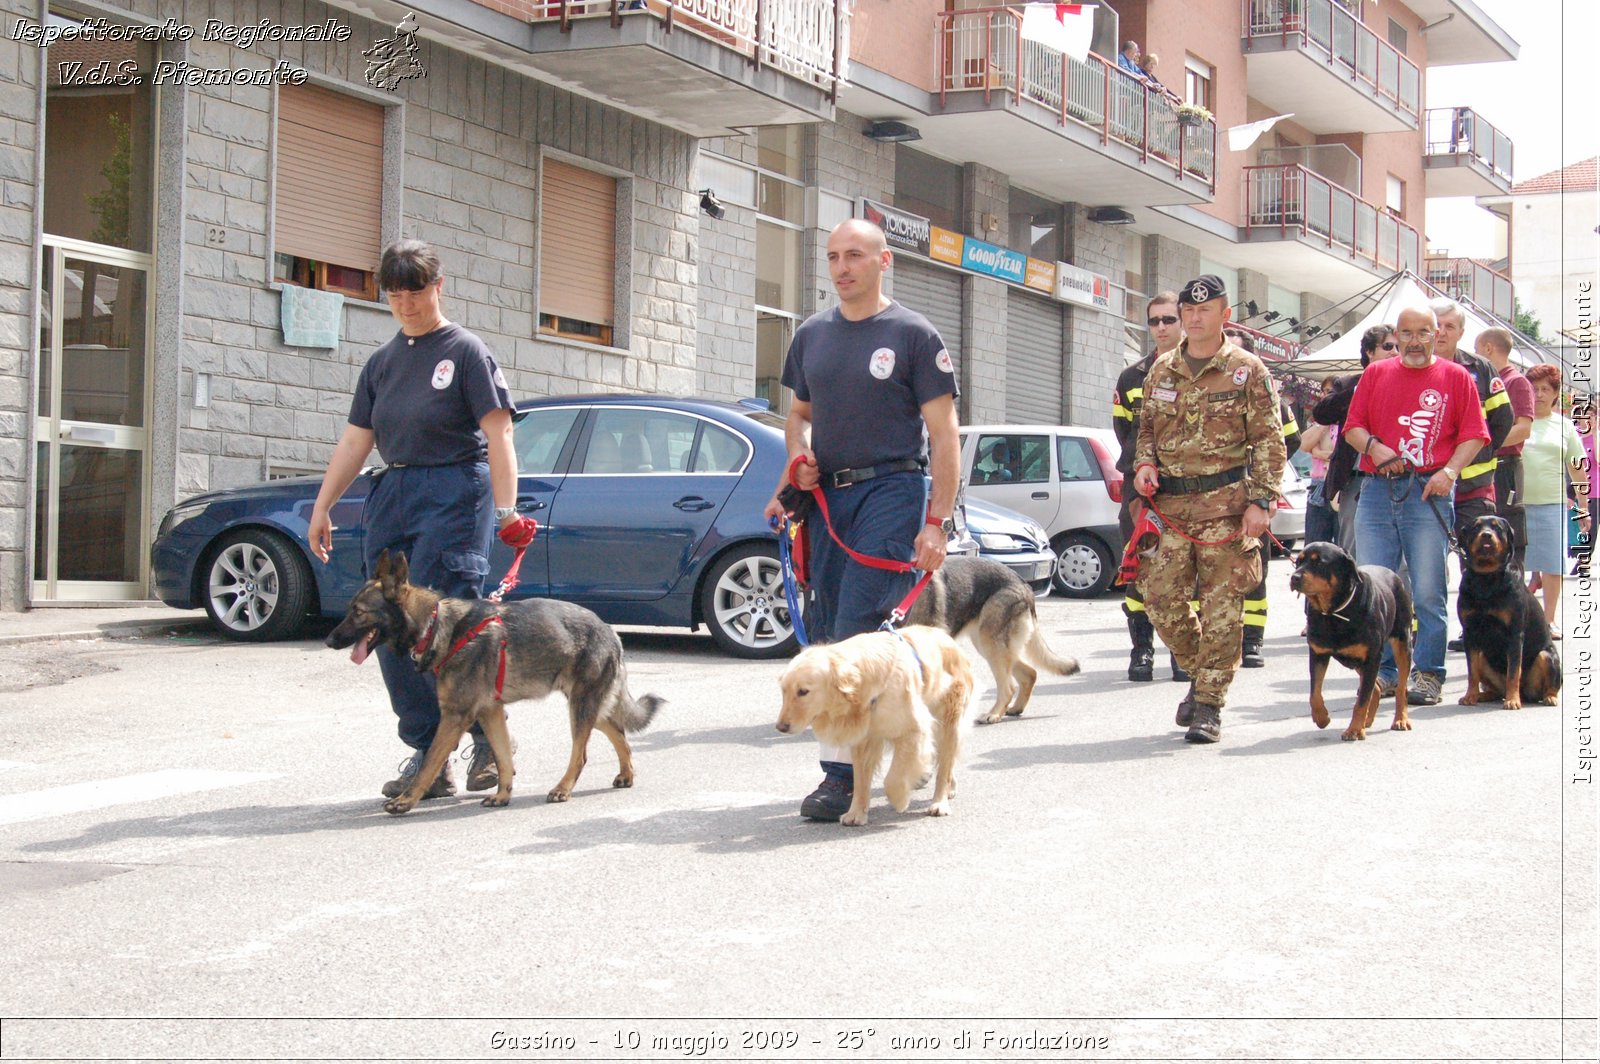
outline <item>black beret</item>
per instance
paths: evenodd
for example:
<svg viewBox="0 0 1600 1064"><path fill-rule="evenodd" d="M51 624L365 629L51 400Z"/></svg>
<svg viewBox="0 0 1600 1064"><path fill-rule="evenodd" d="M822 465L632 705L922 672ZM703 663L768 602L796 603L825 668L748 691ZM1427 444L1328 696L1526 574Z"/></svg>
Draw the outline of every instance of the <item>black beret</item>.
<svg viewBox="0 0 1600 1064"><path fill-rule="evenodd" d="M1226 291L1222 281L1214 275L1202 275L1185 283L1178 293L1178 304L1199 304L1215 299L1226 298Z"/></svg>

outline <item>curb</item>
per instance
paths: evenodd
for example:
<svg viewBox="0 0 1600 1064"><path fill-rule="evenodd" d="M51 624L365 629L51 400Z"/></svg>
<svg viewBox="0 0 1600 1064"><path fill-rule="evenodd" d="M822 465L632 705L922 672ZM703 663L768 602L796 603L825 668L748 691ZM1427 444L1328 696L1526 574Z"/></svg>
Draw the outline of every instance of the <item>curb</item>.
<svg viewBox="0 0 1600 1064"><path fill-rule="evenodd" d="M183 634L191 632L214 630L208 620L137 620L119 622L99 628L7 635L0 635L0 647L43 642L139 639L158 634Z"/></svg>

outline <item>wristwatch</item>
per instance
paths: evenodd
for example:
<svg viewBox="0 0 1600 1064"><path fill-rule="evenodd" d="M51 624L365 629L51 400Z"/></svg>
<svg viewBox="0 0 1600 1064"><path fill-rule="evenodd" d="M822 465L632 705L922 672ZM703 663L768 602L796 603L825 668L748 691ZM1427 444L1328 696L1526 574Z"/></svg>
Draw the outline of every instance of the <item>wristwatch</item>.
<svg viewBox="0 0 1600 1064"><path fill-rule="evenodd" d="M930 512L925 519L925 524L930 526L937 527L948 537L954 534L955 530L955 525L952 517L940 518L936 518Z"/></svg>
<svg viewBox="0 0 1600 1064"><path fill-rule="evenodd" d="M1250 505L1256 506L1271 513L1276 500L1271 498L1262 498L1260 499L1252 499L1248 501Z"/></svg>
<svg viewBox="0 0 1600 1064"><path fill-rule="evenodd" d="M494 511L494 517L497 522L506 520L517 515L518 511L514 505L509 507L496 507Z"/></svg>

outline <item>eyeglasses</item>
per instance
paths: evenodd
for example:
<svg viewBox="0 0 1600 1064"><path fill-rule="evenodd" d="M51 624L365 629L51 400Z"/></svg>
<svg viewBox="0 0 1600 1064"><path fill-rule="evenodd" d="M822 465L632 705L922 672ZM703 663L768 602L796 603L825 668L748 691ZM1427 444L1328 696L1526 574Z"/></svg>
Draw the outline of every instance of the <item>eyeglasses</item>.
<svg viewBox="0 0 1600 1064"><path fill-rule="evenodd" d="M1434 330L1423 330L1416 332L1402 330L1395 333L1396 336L1402 343L1414 340L1421 341L1427 341L1432 340L1435 335Z"/></svg>
<svg viewBox="0 0 1600 1064"><path fill-rule="evenodd" d="M1148 326L1153 327L1163 325L1168 326L1176 324L1180 321L1179 317L1170 315L1164 315L1162 316L1155 316L1148 318Z"/></svg>
<svg viewBox="0 0 1600 1064"><path fill-rule="evenodd" d="M1398 350L1399 344L1393 341L1385 342L1380 345L1383 350L1390 351Z"/></svg>

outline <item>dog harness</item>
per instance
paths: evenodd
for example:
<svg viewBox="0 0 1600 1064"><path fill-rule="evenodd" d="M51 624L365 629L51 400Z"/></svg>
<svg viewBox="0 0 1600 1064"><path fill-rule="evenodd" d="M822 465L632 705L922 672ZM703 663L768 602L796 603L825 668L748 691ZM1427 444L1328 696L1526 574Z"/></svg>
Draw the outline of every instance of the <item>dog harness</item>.
<svg viewBox="0 0 1600 1064"><path fill-rule="evenodd" d="M501 616L497 614L491 614L476 625L456 642L438 663L430 670L437 676L448 661L490 625L499 625L501 629L495 689L497 699L503 700L503 693L507 656L507 641ZM437 625L438 609L436 605L422 636L412 650L413 658L420 657L430 646Z"/></svg>

